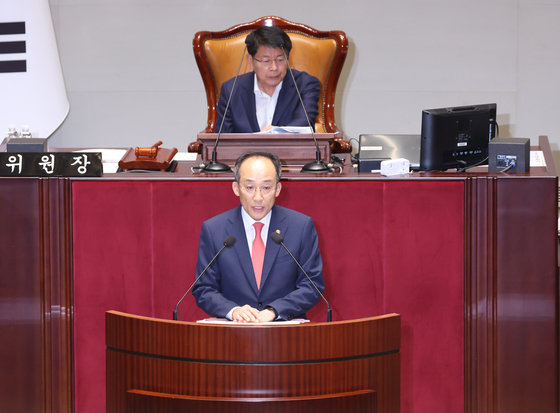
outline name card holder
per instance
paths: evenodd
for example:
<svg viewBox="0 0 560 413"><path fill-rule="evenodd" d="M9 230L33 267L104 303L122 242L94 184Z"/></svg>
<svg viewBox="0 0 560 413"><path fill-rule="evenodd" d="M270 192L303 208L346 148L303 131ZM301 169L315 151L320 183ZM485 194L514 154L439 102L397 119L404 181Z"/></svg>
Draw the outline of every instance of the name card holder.
<svg viewBox="0 0 560 413"><path fill-rule="evenodd" d="M97 177L102 176L103 170L101 153L97 152L82 153L72 152L2 152L0 155L0 177Z"/></svg>

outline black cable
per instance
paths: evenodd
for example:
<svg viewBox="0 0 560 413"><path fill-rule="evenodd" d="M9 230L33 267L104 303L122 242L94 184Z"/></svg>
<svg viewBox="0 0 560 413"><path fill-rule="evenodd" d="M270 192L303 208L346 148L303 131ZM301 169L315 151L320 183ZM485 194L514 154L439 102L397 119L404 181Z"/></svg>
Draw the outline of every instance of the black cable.
<svg viewBox="0 0 560 413"><path fill-rule="evenodd" d="M513 162L508 165L508 166L498 172L506 172L510 170L514 167L515 167L515 163Z"/></svg>
<svg viewBox="0 0 560 413"><path fill-rule="evenodd" d="M471 165L467 165L462 168L457 168L457 172L464 172L469 169L480 165L488 161L488 157L485 157L485 158L478 162ZM457 162L465 163L464 161L460 160Z"/></svg>
<svg viewBox="0 0 560 413"><path fill-rule="evenodd" d="M336 154L331 154L331 160L330 158L331 163L337 163L343 165L344 165L344 159L342 159L336 156Z"/></svg>

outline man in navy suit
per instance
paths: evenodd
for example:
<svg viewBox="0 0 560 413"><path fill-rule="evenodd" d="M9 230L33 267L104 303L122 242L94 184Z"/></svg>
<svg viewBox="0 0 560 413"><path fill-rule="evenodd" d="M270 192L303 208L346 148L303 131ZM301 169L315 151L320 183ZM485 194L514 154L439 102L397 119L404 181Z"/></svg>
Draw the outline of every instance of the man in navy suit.
<svg viewBox="0 0 560 413"><path fill-rule="evenodd" d="M322 261L318 245L318 236L311 218L295 211L275 205L275 199L281 192L281 165L277 156L265 152L253 152L241 156L234 167L235 179L232 185L233 191L240 199L240 206L214 217L203 223L200 236L197 269L198 275L223 245L225 239L233 234L237 241L232 247L224 249L219 257L210 267L192 291L200 308L210 315L243 322L265 322L275 320L289 320L295 318L305 318L305 313L316 304L320 297L318 293L285 250L269 238L270 233L277 231L283 236L285 245L295 256L319 290L323 291ZM255 265L252 261L256 255L254 245L263 239L264 262ZM263 227L257 231L256 226Z"/></svg>
<svg viewBox="0 0 560 413"><path fill-rule="evenodd" d="M235 88L223 124L221 131L225 133L248 133L265 131L273 126L309 126L294 84L294 79L298 86L312 127L314 127L318 111L318 101L320 94L320 83L317 78L301 71L292 70L293 76L287 75L288 63L285 56L289 56L292 46L289 36L277 27L262 26L247 36L245 41L248 53L248 64L253 71L224 82L221 88L217 111L216 133L220 128L230 94L235 82Z"/></svg>

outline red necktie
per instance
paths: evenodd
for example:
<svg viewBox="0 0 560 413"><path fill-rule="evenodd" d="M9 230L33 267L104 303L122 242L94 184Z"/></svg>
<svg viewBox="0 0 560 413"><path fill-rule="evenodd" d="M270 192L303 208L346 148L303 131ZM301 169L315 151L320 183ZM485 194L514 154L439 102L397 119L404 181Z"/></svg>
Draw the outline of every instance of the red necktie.
<svg viewBox="0 0 560 413"><path fill-rule="evenodd" d="M252 249L252 262L254 270L256 281L257 287L260 288L261 279L264 259L265 251L265 246L263 241L261 237L261 231L264 225L263 223L259 222L254 222L254 226L256 234L253 242Z"/></svg>

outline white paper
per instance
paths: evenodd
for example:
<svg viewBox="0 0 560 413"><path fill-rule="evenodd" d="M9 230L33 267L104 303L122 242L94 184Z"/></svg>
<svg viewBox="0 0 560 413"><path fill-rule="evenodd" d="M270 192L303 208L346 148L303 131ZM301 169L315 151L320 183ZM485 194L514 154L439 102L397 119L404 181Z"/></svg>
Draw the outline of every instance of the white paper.
<svg viewBox="0 0 560 413"><path fill-rule="evenodd" d="M543 151L538 150L540 151L530 151L530 166L533 167L546 167L546 163Z"/></svg>
<svg viewBox="0 0 560 413"><path fill-rule="evenodd" d="M297 319L286 321L277 321L257 323L253 323L230 321L223 318L206 318L208 319L197 320L197 323L210 324L230 325L241 326L251 326L274 325L281 325L300 324L309 322L309 320L303 319Z"/></svg>
<svg viewBox="0 0 560 413"><path fill-rule="evenodd" d="M256 132L263 134L307 134L312 133L311 128L307 126L273 126L272 128L266 131L260 132Z"/></svg>
<svg viewBox="0 0 560 413"><path fill-rule="evenodd" d="M198 153L183 152L179 152L174 155L173 160L180 161L196 161L197 157L198 157Z"/></svg>
<svg viewBox="0 0 560 413"><path fill-rule="evenodd" d="M92 149L84 149L73 151L78 153L83 152L89 153L94 152L101 152L102 156L103 173L117 173L118 168L118 163L122 158L125 154L127 150L125 149L94 148Z"/></svg>

